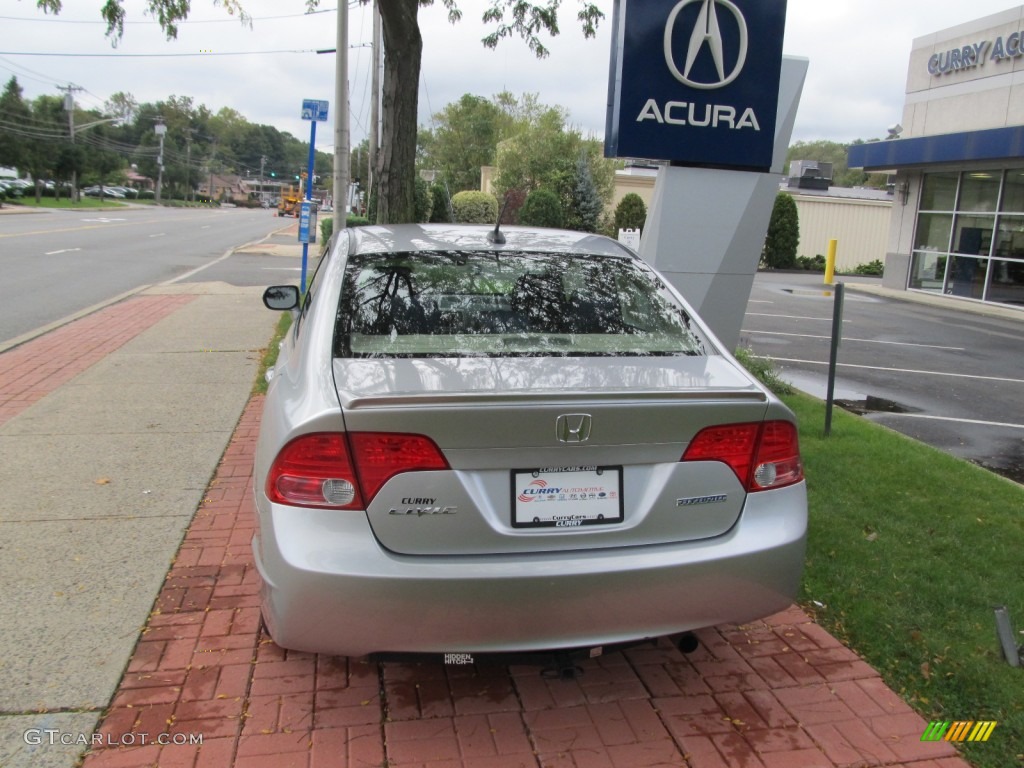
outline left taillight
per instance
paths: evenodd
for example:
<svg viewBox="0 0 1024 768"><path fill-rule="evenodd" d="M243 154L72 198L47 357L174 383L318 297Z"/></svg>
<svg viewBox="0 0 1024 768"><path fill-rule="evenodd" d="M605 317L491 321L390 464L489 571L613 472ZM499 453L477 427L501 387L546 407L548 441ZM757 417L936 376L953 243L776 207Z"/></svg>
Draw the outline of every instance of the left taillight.
<svg viewBox="0 0 1024 768"><path fill-rule="evenodd" d="M347 435L339 433L317 433L301 436L290 442L281 450L268 473L266 492L270 501L296 506L342 509L362 509L391 477L404 472L449 468L440 450L432 440L421 435L355 432Z"/></svg>
<svg viewBox="0 0 1024 768"><path fill-rule="evenodd" d="M747 491L753 492L783 487L797 483L804 478L796 426L789 421L774 421L721 425L706 428L695 435L680 461L720 461L730 466Z"/></svg>

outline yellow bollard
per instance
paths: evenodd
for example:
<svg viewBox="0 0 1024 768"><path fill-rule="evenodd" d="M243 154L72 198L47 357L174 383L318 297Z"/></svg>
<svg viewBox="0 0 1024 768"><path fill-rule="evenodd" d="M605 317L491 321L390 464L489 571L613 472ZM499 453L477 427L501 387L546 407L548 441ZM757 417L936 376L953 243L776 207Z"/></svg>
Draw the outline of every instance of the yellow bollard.
<svg viewBox="0 0 1024 768"><path fill-rule="evenodd" d="M833 285L838 239L830 239L826 261L824 284Z"/></svg>

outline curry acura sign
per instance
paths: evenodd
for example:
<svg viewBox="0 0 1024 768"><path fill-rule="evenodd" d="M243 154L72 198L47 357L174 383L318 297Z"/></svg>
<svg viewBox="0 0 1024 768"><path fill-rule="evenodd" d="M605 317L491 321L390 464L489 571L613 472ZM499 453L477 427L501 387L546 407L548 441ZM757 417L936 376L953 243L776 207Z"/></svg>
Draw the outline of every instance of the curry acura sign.
<svg viewBox="0 0 1024 768"><path fill-rule="evenodd" d="M1007 35L997 37L993 40L985 40L934 54L929 58L927 66L929 74L937 76L982 67L989 61L997 62L1024 57L1024 32L1016 31Z"/></svg>
<svg viewBox="0 0 1024 768"><path fill-rule="evenodd" d="M616 0L615 6L605 150L606 156L665 160L692 166L767 171L772 162L787 0Z"/></svg>

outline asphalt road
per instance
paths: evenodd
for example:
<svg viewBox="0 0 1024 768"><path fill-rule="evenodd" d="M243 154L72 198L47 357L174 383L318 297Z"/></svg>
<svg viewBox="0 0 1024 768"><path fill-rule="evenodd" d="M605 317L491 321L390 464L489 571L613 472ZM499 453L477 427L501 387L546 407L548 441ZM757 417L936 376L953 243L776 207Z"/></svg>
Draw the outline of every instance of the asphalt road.
<svg viewBox="0 0 1024 768"><path fill-rule="evenodd" d="M1024 483L1024 316L993 317L944 306L937 307L846 290L835 395L849 409L900 432ZM821 275L769 274L758 274L744 321L741 343L775 360L783 378L810 394L825 398L834 302L833 292L823 285ZM846 278L851 282L869 282L862 278Z"/></svg>
<svg viewBox="0 0 1024 768"><path fill-rule="evenodd" d="M182 209L141 206L114 210L94 211L70 210L0 214L0 271L4 295L0 305L0 345L90 308L149 285L176 279L219 279L238 284L268 284L271 272L253 273L269 265L265 256L258 262L235 261L209 276L205 274L235 247L261 239L291 222L263 209Z"/></svg>

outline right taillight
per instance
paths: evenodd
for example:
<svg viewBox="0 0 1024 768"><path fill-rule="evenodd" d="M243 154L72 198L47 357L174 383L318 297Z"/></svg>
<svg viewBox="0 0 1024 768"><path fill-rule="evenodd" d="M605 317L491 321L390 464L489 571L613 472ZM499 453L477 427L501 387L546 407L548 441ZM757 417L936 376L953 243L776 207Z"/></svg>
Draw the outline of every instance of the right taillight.
<svg viewBox="0 0 1024 768"><path fill-rule="evenodd" d="M720 461L730 466L747 491L752 492L783 487L803 480L803 472L796 427L790 421L773 421L723 425L705 428L695 436L680 461Z"/></svg>
<svg viewBox="0 0 1024 768"><path fill-rule="evenodd" d="M404 472L426 470L447 469L449 465L433 440L421 435L355 432L347 435L339 433L315 433L301 436L288 443L274 460L266 480L266 495L273 502L295 506L341 509L363 509L391 477Z"/></svg>

